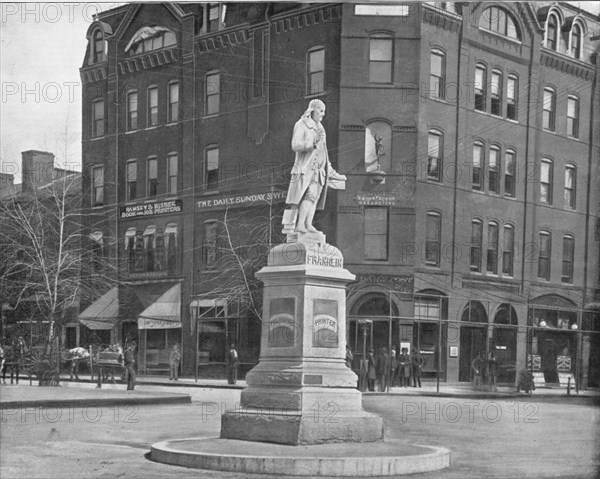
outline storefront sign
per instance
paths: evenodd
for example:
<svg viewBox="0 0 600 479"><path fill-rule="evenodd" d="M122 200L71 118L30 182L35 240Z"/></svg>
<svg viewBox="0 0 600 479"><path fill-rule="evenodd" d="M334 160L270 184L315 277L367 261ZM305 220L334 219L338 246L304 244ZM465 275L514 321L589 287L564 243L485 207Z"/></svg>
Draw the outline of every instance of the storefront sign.
<svg viewBox="0 0 600 479"><path fill-rule="evenodd" d="M398 198L396 195L388 193L377 193L361 192L356 194L354 198L355 203L362 206L395 206L398 202Z"/></svg>
<svg viewBox="0 0 600 479"><path fill-rule="evenodd" d="M233 206L247 206L260 203L280 202L286 198L287 193L284 191L274 191L262 193L233 195L229 196L213 197L197 201L197 209L206 209Z"/></svg>
<svg viewBox="0 0 600 479"><path fill-rule="evenodd" d="M399 291L411 292L413 289L413 277L409 276L401 276L371 273L356 273L356 282L383 283L391 284L394 290Z"/></svg>
<svg viewBox="0 0 600 479"><path fill-rule="evenodd" d="M120 209L120 216L122 219L146 216L152 216L165 214L178 213L182 211L182 200L170 200L158 202L148 203L138 205L133 205L122 207Z"/></svg>
<svg viewBox="0 0 600 479"><path fill-rule="evenodd" d="M458 357L458 347L456 346L450 346L450 356L451 358L455 358Z"/></svg>

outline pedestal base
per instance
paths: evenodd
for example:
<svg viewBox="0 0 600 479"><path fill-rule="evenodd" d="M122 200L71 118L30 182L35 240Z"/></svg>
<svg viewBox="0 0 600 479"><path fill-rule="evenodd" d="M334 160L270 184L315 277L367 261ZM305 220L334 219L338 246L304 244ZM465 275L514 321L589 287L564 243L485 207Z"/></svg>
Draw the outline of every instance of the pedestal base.
<svg viewBox="0 0 600 479"><path fill-rule="evenodd" d="M311 445L329 443L356 442L374 442L383 440L383 425L382 418L373 414L362 411L358 411L338 413L334 411L310 411L303 414L296 414L292 412L286 414L266 409L233 411L223 414L221 420L221 438L254 441L269 442L288 445Z"/></svg>

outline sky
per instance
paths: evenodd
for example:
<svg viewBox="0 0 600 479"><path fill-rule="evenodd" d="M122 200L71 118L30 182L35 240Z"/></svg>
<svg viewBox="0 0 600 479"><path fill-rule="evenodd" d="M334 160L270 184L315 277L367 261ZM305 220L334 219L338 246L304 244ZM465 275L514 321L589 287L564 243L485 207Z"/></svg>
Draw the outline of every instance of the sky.
<svg viewBox="0 0 600 479"><path fill-rule="evenodd" d="M1 2L0 7L0 172L15 174L15 182L20 182L21 152L32 149L50 151L56 155L56 166L81 170L81 84L79 70L84 58L87 41L85 35L95 13L122 5L124 3L17 3ZM600 2L570 2L598 14Z"/></svg>

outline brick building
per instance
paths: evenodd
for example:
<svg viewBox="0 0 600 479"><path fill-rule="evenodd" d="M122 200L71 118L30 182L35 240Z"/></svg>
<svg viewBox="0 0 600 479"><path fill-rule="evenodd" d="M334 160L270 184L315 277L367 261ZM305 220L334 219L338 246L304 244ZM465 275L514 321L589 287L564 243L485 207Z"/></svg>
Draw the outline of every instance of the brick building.
<svg viewBox="0 0 600 479"><path fill-rule="evenodd" d="M514 382L515 370L527 365L550 383L559 383L562 373L578 374L582 385L598 383L598 318L587 306L598 300L598 239L595 232L598 209L598 17L565 4L534 3L321 4L134 4L103 12L88 30L89 42L81 72L84 87L83 118L84 186L94 193L86 199L91 237L105 241L104 251L118 259L120 285L91 305L83 321L114 339L137 338L142 371L165 369L166 351L174 341L183 343L185 371L212 374L223 366L228 342L237 342L243 362L256 363L258 318L251 310L256 284L239 285L261 263L248 258L280 240L280 220L293 155L289 147L292 127L312 98L320 98L328 105L325 119L331 162L348 180L345 191L329 194L327 210L317 218L321 228L345 256L346 267L359 277L348 292L348 342L358 354L365 347L417 347L426 359L425 375L449 381L469 381L474 354L495 352L501 365L501 381Z"/></svg>

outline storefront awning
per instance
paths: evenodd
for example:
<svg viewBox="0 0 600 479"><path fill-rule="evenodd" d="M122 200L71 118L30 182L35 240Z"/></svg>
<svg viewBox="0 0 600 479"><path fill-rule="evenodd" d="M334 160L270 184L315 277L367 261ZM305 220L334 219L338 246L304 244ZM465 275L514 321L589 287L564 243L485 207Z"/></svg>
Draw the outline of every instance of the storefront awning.
<svg viewBox="0 0 600 479"><path fill-rule="evenodd" d="M166 329L181 328L181 285L177 284L168 290L142 312L138 317L138 329Z"/></svg>
<svg viewBox="0 0 600 479"><path fill-rule="evenodd" d="M118 299L118 289L115 287L103 295L82 312L78 317L80 323L89 328L95 330L109 330L114 327L118 319L119 308Z"/></svg>

